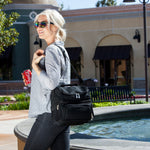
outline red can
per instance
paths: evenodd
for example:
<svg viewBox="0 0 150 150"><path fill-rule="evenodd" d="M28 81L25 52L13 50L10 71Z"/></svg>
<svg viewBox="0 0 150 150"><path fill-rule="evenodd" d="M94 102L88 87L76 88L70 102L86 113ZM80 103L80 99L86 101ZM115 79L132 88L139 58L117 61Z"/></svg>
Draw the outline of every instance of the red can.
<svg viewBox="0 0 150 150"><path fill-rule="evenodd" d="M23 79L26 86L30 84L31 82L32 73L31 70L27 69L28 70L24 70L22 74Z"/></svg>

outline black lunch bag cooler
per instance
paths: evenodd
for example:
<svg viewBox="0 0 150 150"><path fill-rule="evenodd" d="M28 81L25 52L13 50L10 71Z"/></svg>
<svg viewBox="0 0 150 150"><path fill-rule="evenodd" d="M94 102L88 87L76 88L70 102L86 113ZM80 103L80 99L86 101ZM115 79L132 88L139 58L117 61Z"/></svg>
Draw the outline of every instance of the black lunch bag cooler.
<svg viewBox="0 0 150 150"><path fill-rule="evenodd" d="M92 105L90 97L89 90L86 86L68 85L60 85L53 90L51 94L51 104L52 118L56 120L60 125L77 125L81 124L86 123L93 119L94 116L93 111Z"/></svg>

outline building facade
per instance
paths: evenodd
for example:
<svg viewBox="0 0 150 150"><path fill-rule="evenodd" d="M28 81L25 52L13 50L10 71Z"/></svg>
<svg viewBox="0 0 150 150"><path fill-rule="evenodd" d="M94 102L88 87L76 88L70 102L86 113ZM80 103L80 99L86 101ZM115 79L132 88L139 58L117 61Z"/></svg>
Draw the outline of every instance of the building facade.
<svg viewBox="0 0 150 150"><path fill-rule="evenodd" d="M98 78L98 85L105 85L106 83L109 85L131 85L131 88L137 90L141 91L145 89L145 65L144 42L143 17L143 12L142 5L129 5L127 6L121 6L98 8L88 9L64 11L62 13L65 18L67 22L66 28L68 32L68 36L65 47L81 47L82 51L80 55L81 57L81 74L83 78ZM147 41L148 47L150 42L150 6L148 3L147 8ZM148 74L149 72L149 64L148 66Z"/></svg>
<svg viewBox="0 0 150 150"><path fill-rule="evenodd" d="M145 89L145 64L144 47L143 14L142 5L130 5L126 6L120 6L108 7L85 9L62 11L60 12L64 17L66 21L67 38L65 44L65 46L69 54L71 60L73 64L77 69L82 78L87 78L97 79L96 86L111 85L130 85L132 89L141 91ZM19 1L15 0L13 4L8 5L5 9L9 14L9 11L14 11L18 12L21 16L14 25L20 34L18 44L13 48L12 57L12 80L21 80L21 73L24 69L31 68L32 55L36 49L41 48L45 49L46 44L38 38L36 31L33 26L33 20L36 14L47 8L58 9L58 5L55 1L45 0L38 1L32 0L33 1L25 0L20 3ZM147 44L150 43L150 5L147 3ZM148 73L150 68L148 65ZM75 78L73 74L71 78Z"/></svg>
<svg viewBox="0 0 150 150"><path fill-rule="evenodd" d="M0 72L0 80L22 80L22 78L21 74L25 69L30 68L31 61L30 60L32 56L32 52L34 51L31 45L33 45L36 37L36 33L34 28L34 32L30 32L30 31L33 27L33 21L36 15L45 9L57 9L58 11L58 7L57 4L55 0L29 0L21 0L23 1L17 0L13 0L13 3L5 6L5 12L8 14L15 11L16 12L20 14L20 16L14 24L14 26L19 33L20 34L18 40L19 38L18 44L17 42L16 46L9 48L10 49L9 54L5 60L5 64L10 64L2 67L4 68L1 67ZM8 50L5 52L8 53ZM1 58L0 59L5 59L3 58L5 57ZM9 75L8 73L9 71Z"/></svg>

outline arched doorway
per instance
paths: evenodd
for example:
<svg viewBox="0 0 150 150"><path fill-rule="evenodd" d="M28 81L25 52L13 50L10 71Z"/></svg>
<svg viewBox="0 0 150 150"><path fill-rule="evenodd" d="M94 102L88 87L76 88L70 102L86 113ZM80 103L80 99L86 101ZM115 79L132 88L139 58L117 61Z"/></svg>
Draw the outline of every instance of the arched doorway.
<svg viewBox="0 0 150 150"><path fill-rule="evenodd" d="M124 85L131 85L131 63L132 47L122 36L118 35L111 35L106 37L99 43L99 44L96 49L94 57L95 60L99 61L100 77L100 86L109 85L109 86ZM113 40L113 44L112 42Z"/></svg>
<svg viewBox="0 0 150 150"><path fill-rule="evenodd" d="M71 63L74 67L76 70L78 74L79 75L81 76L82 56L82 49L80 45L73 39L68 37L65 43L65 47L67 51L70 58ZM77 77L71 68L71 79L77 79Z"/></svg>

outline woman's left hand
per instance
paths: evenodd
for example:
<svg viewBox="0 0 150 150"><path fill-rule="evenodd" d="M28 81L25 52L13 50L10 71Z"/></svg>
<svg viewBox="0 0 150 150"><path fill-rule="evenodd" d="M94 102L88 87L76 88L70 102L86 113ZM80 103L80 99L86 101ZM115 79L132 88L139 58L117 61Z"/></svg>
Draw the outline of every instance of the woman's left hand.
<svg viewBox="0 0 150 150"><path fill-rule="evenodd" d="M44 52L44 50L40 49L39 49L34 53L33 57L32 64L33 69L35 70L38 75L39 75L42 70L41 69L38 65L38 64L43 57L45 57Z"/></svg>

